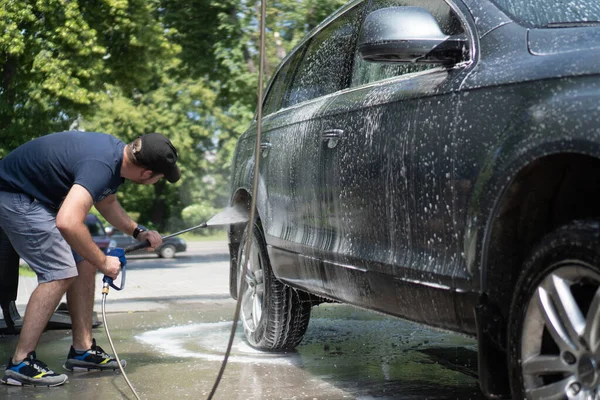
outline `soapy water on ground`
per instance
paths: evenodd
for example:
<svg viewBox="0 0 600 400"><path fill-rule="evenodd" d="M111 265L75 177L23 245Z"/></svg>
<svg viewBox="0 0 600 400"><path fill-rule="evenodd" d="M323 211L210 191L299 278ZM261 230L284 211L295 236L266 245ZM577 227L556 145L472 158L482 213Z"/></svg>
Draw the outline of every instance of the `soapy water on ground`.
<svg viewBox="0 0 600 400"><path fill-rule="evenodd" d="M474 340L450 333L436 331L398 319L391 318L378 320L313 318L302 343L293 351L282 353L263 352L250 347L244 339L243 328L239 323L229 362L240 363L285 364L297 364L303 359L314 357L325 357L341 359L353 359L372 360L378 364L382 359L404 358L410 353L430 354L442 351L475 353L475 345ZM156 351L172 357L203 359L213 361L221 361L226 348L232 321L218 322L194 323L162 328L145 332L135 337L139 341L152 346Z"/></svg>
<svg viewBox="0 0 600 400"><path fill-rule="evenodd" d="M222 361L228 337L232 324L231 322L213 322L170 327L146 332L136 337L139 341L151 345L158 351L169 356L183 358L195 358L213 361ZM289 364L285 356L269 354L253 349L245 341L235 340L233 350L236 354L229 357L228 362L245 362L279 364ZM238 329L237 339L241 339L242 331Z"/></svg>
<svg viewBox="0 0 600 400"><path fill-rule="evenodd" d="M476 350L476 343L473 339L447 332L441 332L402 320L356 309L346 306L328 305L315 308L306 334L300 345L293 351L282 353L263 352L251 348L245 340L242 327L239 323L229 361L236 374L249 368L263 380L268 381L271 371L276 374L278 384L282 378L290 385L320 384L329 385L345 392L350 398L361 399L380 398L407 399L472 400L484 398L478 390ZM193 359L218 363L222 362L232 325L230 321L195 323L186 324L150 330L136 336L136 340L151 347L155 351L168 358L187 360L190 365L194 364Z"/></svg>

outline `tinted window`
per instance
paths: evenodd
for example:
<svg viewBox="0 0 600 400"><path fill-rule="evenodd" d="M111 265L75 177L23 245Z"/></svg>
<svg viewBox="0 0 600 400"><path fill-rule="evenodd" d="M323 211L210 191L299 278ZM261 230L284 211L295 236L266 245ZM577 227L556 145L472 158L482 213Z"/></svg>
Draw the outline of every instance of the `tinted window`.
<svg viewBox="0 0 600 400"><path fill-rule="evenodd" d="M571 22L600 21L600 2L597 0L538 0L534 1L512 0L493 0L497 5L514 19L524 25L535 27L544 27L553 24Z"/></svg>
<svg viewBox="0 0 600 400"><path fill-rule="evenodd" d="M294 79L287 104L289 106L347 88L350 82L355 44L356 44L361 6L352 9L336 19L311 39L297 73Z"/></svg>
<svg viewBox="0 0 600 400"><path fill-rule="evenodd" d="M263 106L263 113L266 115L276 112L282 107L284 97L286 89L290 84L296 70L298 62L301 58L304 50L300 48L295 51L295 53L289 57L285 63L279 70L273 80Z"/></svg>
<svg viewBox="0 0 600 400"><path fill-rule="evenodd" d="M364 61L357 52L355 56L354 67L351 86L358 86L377 81L393 77L421 71L440 66L435 64L379 63ZM454 35L462 33L463 29L458 18L445 1L441 0L375 0L370 3L366 13L388 7L415 6L427 9L435 18L443 32L448 35Z"/></svg>

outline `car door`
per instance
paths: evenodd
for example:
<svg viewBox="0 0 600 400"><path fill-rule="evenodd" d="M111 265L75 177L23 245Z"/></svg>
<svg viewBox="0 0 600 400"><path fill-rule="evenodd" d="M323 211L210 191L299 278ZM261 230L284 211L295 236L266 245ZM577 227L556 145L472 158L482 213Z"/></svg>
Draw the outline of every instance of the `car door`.
<svg viewBox="0 0 600 400"><path fill-rule="evenodd" d="M341 12L340 16L311 36L309 40L294 51L297 57L291 59L298 64L286 73L292 77L284 93L280 109L264 118L261 160L261 175L264 187L266 209L263 218L263 224L270 254L273 260L273 270L279 278L289 283L302 280L316 281L308 277L320 276L319 267L314 261L320 258L320 250L328 240L327 232L324 228L322 209L320 203L321 193L319 164L320 150L321 114L331 100L331 94L346 88L350 83L353 54L362 8L362 3ZM268 98L265 103L267 110L274 108ZM269 91L275 93L277 89L276 80Z"/></svg>
<svg viewBox="0 0 600 400"><path fill-rule="evenodd" d="M462 261L455 222L456 202L453 165L457 150L453 144L453 118L455 107L455 92L464 76L466 67L448 68L430 64L383 64L364 61L357 55L354 63L352 88L336 96L323 115L321 165L323 217L333 239L322 248L326 265L326 288L334 297L403 315L412 318L449 326L453 324L454 314L452 303L431 310L429 294L421 291L422 299L393 291L390 279L424 283L442 288L451 288L455 266ZM374 0L364 14L389 6L421 6L431 12L449 35L460 33L462 28L454 12L444 1ZM352 281L363 280L360 290L348 290L344 282Z"/></svg>

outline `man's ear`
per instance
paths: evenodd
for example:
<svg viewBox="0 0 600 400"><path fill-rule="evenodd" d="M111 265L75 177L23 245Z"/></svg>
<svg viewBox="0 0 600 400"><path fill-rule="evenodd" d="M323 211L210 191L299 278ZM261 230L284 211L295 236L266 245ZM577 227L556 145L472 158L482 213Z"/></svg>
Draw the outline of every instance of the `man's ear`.
<svg viewBox="0 0 600 400"><path fill-rule="evenodd" d="M145 180L148 179L150 179L153 175L153 171L148 169L144 169L141 175L141 178Z"/></svg>

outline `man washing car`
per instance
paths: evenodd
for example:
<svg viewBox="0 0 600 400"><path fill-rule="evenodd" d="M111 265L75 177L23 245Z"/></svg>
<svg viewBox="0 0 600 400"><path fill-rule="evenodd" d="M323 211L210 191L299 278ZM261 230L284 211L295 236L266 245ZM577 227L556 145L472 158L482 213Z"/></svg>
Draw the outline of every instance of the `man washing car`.
<svg viewBox="0 0 600 400"><path fill-rule="evenodd" d="M141 241L149 240L151 249L159 246L163 240L158 232L146 230L131 219L118 202L115 193L125 178L139 184L154 184L164 176L169 182L179 181L181 174L176 164L178 157L177 151L168 139L156 132L144 135L127 144L108 134L84 132L61 132L47 135L23 144L0 161L0 226L6 233L13 247L37 274L39 284L30 297L26 310L23 325L14 354L9 360L2 383L16 385L57 386L67 381L67 375L57 374L36 358L35 349L48 321L65 292L72 322L73 342L64 365L66 369L118 369L117 361L97 346L92 336L92 320L96 270L114 279L120 272L119 258L105 255L93 242L84 220L93 205L113 226Z"/></svg>

